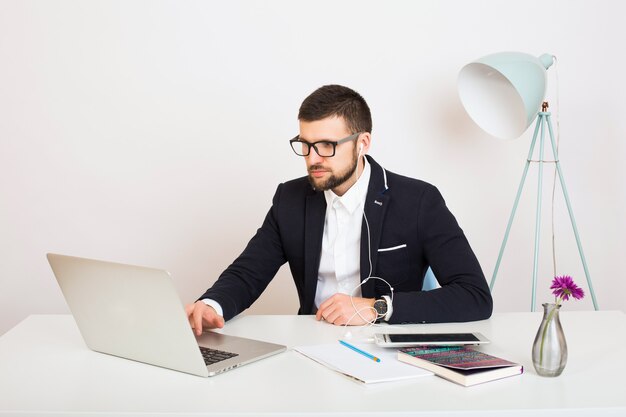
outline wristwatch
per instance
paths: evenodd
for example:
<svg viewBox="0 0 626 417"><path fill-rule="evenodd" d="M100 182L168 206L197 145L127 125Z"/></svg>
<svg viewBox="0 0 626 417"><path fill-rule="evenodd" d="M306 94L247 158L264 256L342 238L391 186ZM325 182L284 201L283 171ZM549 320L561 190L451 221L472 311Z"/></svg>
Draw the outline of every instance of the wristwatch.
<svg viewBox="0 0 626 417"><path fill-rule="evenodd" d="M373 306L377 313L377 321L382 321L380 320L388 321L393 313L393 309L392 300L388 295L383 295L380 299L376 299Z"/></svg>
<svg viewBox="0 0 626 417"><path fill-rule="evenodd" d="M387 314L388 310L388 304L386 298L382 298L375 301L373 306L377 313L378 317L382 319L383 317L384 319Z"/></svg>

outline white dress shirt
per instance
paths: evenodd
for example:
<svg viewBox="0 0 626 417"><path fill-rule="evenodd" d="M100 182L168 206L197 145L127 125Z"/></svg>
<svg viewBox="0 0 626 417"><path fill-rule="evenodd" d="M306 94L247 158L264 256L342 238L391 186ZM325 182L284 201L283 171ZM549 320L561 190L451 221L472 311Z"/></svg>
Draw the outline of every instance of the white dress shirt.
<svg viewBox="0 0 626 417"><path fill-rule="evenodd" d="M331 190L323 191L327 203L317 287L315 298L315 305L317 309L327 299L336 293L348 294L357 297L361 297L360 280L360 264L361 230L363 219L364 204L367 193L371 171L369 163L363 158L365 162L364 168L356 183L342 196L338 196Z"/></svg>

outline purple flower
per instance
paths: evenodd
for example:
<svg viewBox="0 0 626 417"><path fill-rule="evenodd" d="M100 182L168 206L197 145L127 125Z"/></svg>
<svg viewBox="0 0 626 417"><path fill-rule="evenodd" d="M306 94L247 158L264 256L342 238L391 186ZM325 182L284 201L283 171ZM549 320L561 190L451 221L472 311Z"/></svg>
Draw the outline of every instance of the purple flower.
<svg viewBox="0 0 626 417"><path fill-rule="evenodd" d="M550 288L555 296L556 297L566 301L569 300L570 295L575 299L582 299L584 296L584 291L576 285L571 277L567 275L562 276L557 276L553 279L552 284Z"/></svg>

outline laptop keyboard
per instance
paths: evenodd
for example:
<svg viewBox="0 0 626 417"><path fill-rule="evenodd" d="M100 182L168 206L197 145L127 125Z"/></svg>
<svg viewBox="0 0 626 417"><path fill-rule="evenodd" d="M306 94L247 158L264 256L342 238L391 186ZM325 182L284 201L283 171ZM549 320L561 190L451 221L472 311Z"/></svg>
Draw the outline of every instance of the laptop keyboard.
<svg viewBox="0 0 626 417"><path fill-rule="evenodd" d="M200 347L200 350L204 359L206 365L210 365L233 357L238 356L238 354L204 347Z"/></svg>

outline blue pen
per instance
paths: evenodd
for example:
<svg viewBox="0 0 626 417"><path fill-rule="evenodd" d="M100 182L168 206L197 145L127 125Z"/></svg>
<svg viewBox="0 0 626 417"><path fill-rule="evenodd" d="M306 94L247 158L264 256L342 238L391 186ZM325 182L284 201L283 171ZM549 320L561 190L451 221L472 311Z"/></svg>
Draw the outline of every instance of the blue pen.
<svg viewBox="0 0 626 417"><path fill-rule="evenodd" d="M345 346L353 350L358 353L363 355L370 359L374 360L376 362L381 362L381 360L377 357L366 352L342 340L339 340L340 343Z"/></svg>

